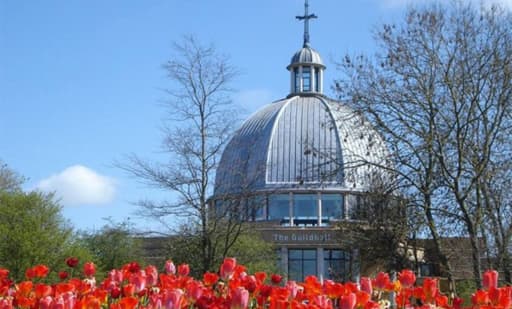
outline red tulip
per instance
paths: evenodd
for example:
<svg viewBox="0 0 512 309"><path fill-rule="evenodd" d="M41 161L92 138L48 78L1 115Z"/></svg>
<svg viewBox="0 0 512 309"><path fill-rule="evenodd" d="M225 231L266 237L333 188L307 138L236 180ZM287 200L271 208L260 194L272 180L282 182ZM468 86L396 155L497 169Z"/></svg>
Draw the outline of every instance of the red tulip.
<svg viewBox="0 0 512 309"><path fill-rule="evenodd" d="M112 298L117 299L121 294L121 289L118 287L116 286L111 289L110 294Z"/></svg>
<svg viewBox="0 0 512 309"><path fill-rule="evenodd" d="M271 282L276 285L279 285L280 284L282 280L282 276L281 276L277 274L272 274L271 278Z"/></svg>
<svg viewBox="0 0 512 309"><path fill-rule="evenodd" d="M136 297L123 297L119 302L120 309L133 309L137 307L139 301L138 300Z"/></svg>
<svg viewBox="0 0 512 309"><path fill-rule="evenodd" d="M9 273L9 270L0 267L0 280L8 277Z"/></svg>
<svg viewBox="0 0 512 309"><path fill-rule="evenodd" d="M60 271L58 274L60 280L64 280L68 278L69 276L69 274L65 271Z"/></svg>
<svg viewBox="0 0 512 309"><path fill-rule="evenodd" d="M488 290L492 288L497 288L498 286L498 272L494 270L487 270L483 275L483 286L485 290Z"/></svg>
<svg viewBox="0 0 512 309"><path fill-rule="evenodd" d="M353 293L349 293L349 294L341 296L340 299L340 309L352 309L355 307L356 303L356 295Z"/></svg>
<svg viewBox="0 0 512 309"><path fill-rule="evenodd" d="M233 293L232 298L230 309L246 309L248 305L249 297L249 293L246 289L242 287L238 287Z"/></svg>
<svg viewBox="0 0 512 309"><path fill-rule="evenodd" d="M43 278L47 276L50 271L50 269L45 265L37 265L33 267L32 268L32 269L34 273L34 277L39 278Z"/></svg>
<svg viewBox="0 0 512 309"><path fill-rule="evenodd" d="M187 277L190 272L190 268L188 264L182 264L178 266L178 275L185 277L186 275Z"/></svg>
<svg viewBox="0 0 512 309"><path fill-rule="evenodd" d="M236 265L236 259L234 258L225 258L220 268L220 275L222 279L227 280L231 279L235 271Z"/></svg>
<svg viewBox="0 0 512 309"><path fill-rule="evenodd" d="M423 282L423 290L425 298L427 303L432 303L438 293L438 284L437 279L431 278L425 278Z"/></svg>
<svg viewBox="0 0 512 309"><path fill-rule="evenodd" d="M133 296L135 293L136 292L136 288L134 284L130 283L129 284L125 284L122 288L122 293L124 297Z"/></svg>
<svg viewBox="0 0 512 309"><path fill-rule="evenodd" d="M464 301L462 298L456 297L453 300L453 308L456 309L461 309Z"/></svg>
<svg viewBox="0 0 512 309"><path fill-rule="evenodd" d="M471 297L471 302L472 300L473 305L486 305L489 301L488 295L486 291L481 290L477 290Z"/></svg>
<svg viewBox="0 0 512 309"><path fill-rule="evenodd" d="M68 266L72 268L76 267L77 266L79 262L78 258L74 257L68 257L65 261L67 265Z"/></svg>
<svg viewBox="0 0 512 309"><path fill-rule="evenodd" d="M407 288L413 286L416 280L416 278L415 274L411 270L405 269L406 270L402 270L398 275L398 278L402 286L406 287Z"/></svg>
<svg viewBox="0 0 512 309"><path fill-rule="evenodd" d="M36 298L42 298L47 296L51 296L53 291L51 286L44 284L36 284L34 288L35 292Z"/></svg>
<svg viewBox="0 0 512 309"><path fill-rule="evenodd" d="M388 274L387 273L379 272L376 277L374 281L375 281L375 287L381 290L385 289L390 283L390 279Z"/></svg>
<svg viewBox="0 0 512 309"><path fill-rule="evenodd" d="M363 291L369 294L370 295L372 295L373 290L372 287L372 282L370 278L366 277L361 277L360 280L360 287L361 291Z"/></svg>
<svg viewBox="0 0 512 309"><path fill-rule="evenodd" d="M83 267L83 272L85 276L90 277L94 276L94 275L96 271L95 264L92 262L86 262Z"/></svg>
<svg viewBox="0 0 512 309"><path fill-rule="evenodd" d="M209 272L206 272L203 276L203 281L204 285L209 286L213 285L214 284L218 281L219 277L217 274Z"/></svg>

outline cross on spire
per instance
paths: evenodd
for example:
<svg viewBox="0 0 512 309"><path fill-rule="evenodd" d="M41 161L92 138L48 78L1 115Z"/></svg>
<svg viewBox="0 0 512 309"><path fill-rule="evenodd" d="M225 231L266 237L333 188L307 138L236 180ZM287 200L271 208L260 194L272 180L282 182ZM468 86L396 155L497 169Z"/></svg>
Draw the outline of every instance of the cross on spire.
<svg viewBox="0 0 512 309"><path fill-rule="evenodd" d="M303 47L309 47L309 19L313 19L318 17L314 14L308 14L308 9L309 5L308 4L308 0L305 0L305 14L302 16L297 16L295 17L299 20L304 20L304 40Z"/></svg>

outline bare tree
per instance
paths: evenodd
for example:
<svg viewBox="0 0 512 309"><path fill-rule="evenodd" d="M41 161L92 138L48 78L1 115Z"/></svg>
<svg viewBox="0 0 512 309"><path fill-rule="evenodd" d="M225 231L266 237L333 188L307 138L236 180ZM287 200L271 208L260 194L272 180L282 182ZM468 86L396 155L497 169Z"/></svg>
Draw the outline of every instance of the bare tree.
<svg viewBox="0 0 512 309"><path fill-rule="evenodd" d="M427 230L433 239L445 273L453 285L452 270L441 241L441 237L459 235L467 236L471 242L474 280L480 287L481 255L479 228L483 222L483 198L481 186L498 152L500 142L510 123L510 103L512 92L512 31L510 15L495 7L478 11L470 6L456 2L451 7L433 6L421 9L410 8L403 23L398 25L386 25L375 35L382 52L374 58L361 56L353 58L347 57L340 65L347 77L337 83L338 93L356 107L364 111L386 138L395 157L396 170L411 201L415 201L424 219Z"/></svg>
<svg viewBox="0 0 512 309"><path fill-rule="evenodd" d="M163 151L169 155L169 161L164 163L149 162L136 155L130 155L128 164L119 164L119 166L149 185L173 192L178 197L171 201L158 202L150 200L144 200L139 203L141 215L158 220L166 225L171 233L191 231L199 238L198 245L203 272L212 269L219 238L228 238L232 242L231 237L235 237L238 226L234 226L233 220L229 221L231 225L220 224L217 217L211 215L208 198L212 193L213 180L219 159L236 123L236 112L229 97L231 91L230 84L237 75L237 71L230 63L228 58L219 54L212 46L204 47L194 37L186 37L183 41L174 44L174 57L163 66L173 86L166 91L171 98L168 104L168 118L164 130ZM187 224L194 227L184 230L176 229L179 224L175 218L186 218Z"/></svg>

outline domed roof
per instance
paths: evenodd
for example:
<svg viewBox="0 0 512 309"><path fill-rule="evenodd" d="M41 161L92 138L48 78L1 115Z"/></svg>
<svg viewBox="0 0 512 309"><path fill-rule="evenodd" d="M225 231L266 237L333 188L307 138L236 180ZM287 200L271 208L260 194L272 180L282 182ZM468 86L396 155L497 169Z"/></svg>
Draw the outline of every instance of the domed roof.
<svg viewBox="0 0 512 309"><path fill-rule="evenodd" d="M368 189L372 177L378 169L375 165L363 163L388 164L388 151L381 137L363 116L340 102L318 95L311 96L295 96L275 102L266 106L251 116L235 134L224 151L217 171L214 196L244 192L252 192L264 190L276 190L290 188L328 188L355 191Z"/></svg>
<svg viewBox="0 0 512 309"><path fill-rule="evenodd" d="M311 64L320 66L325 69L325 65L324 65L320 55L316 50L308 46L305 46L296 52L291 59L290 65L287 67L288 69L302 64Z"/></svg>

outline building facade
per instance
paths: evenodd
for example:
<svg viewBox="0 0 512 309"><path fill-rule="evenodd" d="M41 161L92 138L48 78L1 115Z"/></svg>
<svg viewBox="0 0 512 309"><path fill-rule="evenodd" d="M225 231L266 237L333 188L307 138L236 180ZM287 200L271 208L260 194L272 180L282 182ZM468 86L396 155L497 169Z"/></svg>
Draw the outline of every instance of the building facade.
<svg viewBox="0 0 512 309"><path fill-rule="evenodd" d="M217 171L214 193L212 200L216 208L228 207L229 201L237 200L243 212L244 220L253 221L265 239L277 244L282 271L292 280L302 280L308 275L341 280L357 279L359 275L359 251L346 245L343 238L336 234L334 226L340 222L364 219L356 215L364 205L365 195L376 182L380 183L387 177L380 167L389 165L389 155L383 140L361 113L350 108L341 102L327 97L323 94L325 66L319 53L311 47L309 35L309 21L317 16L308 13L308 5L306 0L304 16L296 17L304 22L304 45L293 55L287 68L290 73L290 90L286 97L267 105L248 118L236 132L224 151Z"/></svg>

